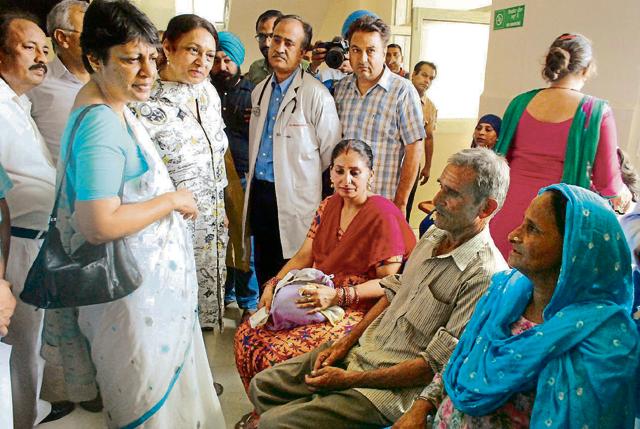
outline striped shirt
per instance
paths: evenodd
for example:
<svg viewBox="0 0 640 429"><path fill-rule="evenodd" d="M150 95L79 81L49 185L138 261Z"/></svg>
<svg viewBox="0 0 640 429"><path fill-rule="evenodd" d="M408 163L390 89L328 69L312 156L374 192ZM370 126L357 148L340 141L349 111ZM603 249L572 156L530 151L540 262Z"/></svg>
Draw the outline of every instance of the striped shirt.
<svg viewBox="0 0 640 429"><path fill-rule="evenodd" d="M343 129L343 138L362 140L371 146L374 156L374 180L372 191L390 199L394 199L399 183L402 164L405 152L405 145L416 143L426 137L420 98L411 82L393 73L385 66L381 79L362 96L358 90L355 75L350 75L335 83L334 94L337 110Z"/></svg>
<svg viewBox="0 0 640 429"><path fill-rule="evenodd" d="M391 304L370 325L347 357L348 370L365 371L391 367L402 362L421 357L430 365L434 373L440 371L448 360L479 299L489 286L492 274L509 268L491 239L488 227L448 254L432 256L439 243L445 238L446 232L433 226L421 239L409 258L403 274L385 277L381 282ZM411 406L414 400L423 391L423 387L387 389L355 388L375 405L382 414L392 421L399 419Z"/></svg>

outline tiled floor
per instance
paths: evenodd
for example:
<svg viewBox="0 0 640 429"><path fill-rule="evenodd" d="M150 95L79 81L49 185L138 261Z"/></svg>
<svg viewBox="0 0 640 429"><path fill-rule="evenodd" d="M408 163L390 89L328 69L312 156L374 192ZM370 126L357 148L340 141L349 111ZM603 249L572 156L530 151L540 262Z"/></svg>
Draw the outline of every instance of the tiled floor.
<svg viewBox="0 0 640 429"><path fill-rule="evenodd" d="M245 392L235 367L233 349L233 336L237 322L240 318L240 311L234 304L227 308L225 319L225 329L222 334L210 332L203 333L209 360L215 380L224 386L224 393L219 397L228 428L233 428L234 424L245 414L251 411L252 407L246 396ZM58 421L37 426L38 429L101 429L106 428L102 415L90 413L82 409L78 408L68 416Z"/></svg>

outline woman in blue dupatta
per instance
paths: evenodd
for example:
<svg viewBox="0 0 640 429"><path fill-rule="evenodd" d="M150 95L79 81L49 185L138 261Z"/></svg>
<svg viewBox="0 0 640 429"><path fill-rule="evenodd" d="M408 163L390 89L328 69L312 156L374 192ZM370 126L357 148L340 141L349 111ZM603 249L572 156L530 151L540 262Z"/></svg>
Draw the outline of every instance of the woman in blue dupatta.
<svg viewBox="0 0 640 429"><path fill-rule="evenodd" d="M442 376L437 376L422 395L428 404L438 406L444 385L446 397L439 406L433 428L633 428L636 399L636 373L640 348L639 334L630 315L632 296L630 254L616 216L605 200L590 191L572 185L558 184L542 189L526 211L523 223L508 235L513 248L508 261L515 269L495 275L488 291L480 301Z"/></svg>

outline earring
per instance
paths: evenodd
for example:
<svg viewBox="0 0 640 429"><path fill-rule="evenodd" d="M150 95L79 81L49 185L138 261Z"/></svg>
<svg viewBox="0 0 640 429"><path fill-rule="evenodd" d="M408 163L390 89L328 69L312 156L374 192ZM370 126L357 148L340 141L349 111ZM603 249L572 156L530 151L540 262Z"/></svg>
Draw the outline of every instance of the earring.
<svg viewBox="0 0 640 429"><path fill-rule="evenodd" d="M367 189L368 191L372 191L372 186L371 182L368 182L367 185Z"/></svg>
<svg viewBox="0 0 640 429"><path fill-rule="evenodd" d="M330 182L330 188L333 189L334 189L334 183L332 182Z"/></svg>

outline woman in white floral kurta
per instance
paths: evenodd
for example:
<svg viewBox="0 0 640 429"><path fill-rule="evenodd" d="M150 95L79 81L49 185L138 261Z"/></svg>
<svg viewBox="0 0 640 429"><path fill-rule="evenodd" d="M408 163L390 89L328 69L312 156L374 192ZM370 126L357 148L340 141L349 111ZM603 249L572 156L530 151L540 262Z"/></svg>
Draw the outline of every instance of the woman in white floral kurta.
<svg viewBox="0 0 640 429"><path fill-rule="evenodd" d="M227 232L225 224L224 189L227 183L224 161L224 156L228 143L221 114L221 103L217 92L207 79L215 57L217 34L207 21L193 15L185 15L174 18L184 20L165 32L163 46L168 62L160 71L160 79L156 81L148 101L131 106L136 115L146 127L162 158L176 187L185 187L193 192L200 213L197 219L189 225L192 231L199 289L200 325L205 328L222 327L222 318L224 307L224 286L226 274L225 255L227 244Z"/></svg>

